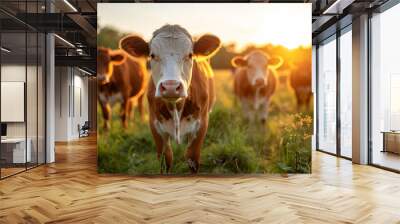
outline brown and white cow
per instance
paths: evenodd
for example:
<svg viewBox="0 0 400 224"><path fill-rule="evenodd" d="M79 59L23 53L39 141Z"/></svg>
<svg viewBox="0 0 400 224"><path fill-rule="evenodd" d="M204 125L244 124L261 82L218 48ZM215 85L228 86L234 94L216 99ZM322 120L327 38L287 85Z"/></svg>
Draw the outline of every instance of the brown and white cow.
<svg viewBox="0 0 400 224"><path fill-rule="evenodd" d="M125 51L119 50L114 50L99 47L97 51L97 66L98 94L100 105L103 113L104 121L104 129L106 130L110 127L111 111L111 105L116 101L121 101L121 111L120 115L124 129L128 126L128 121L131 115L132 108L136 102L140 113L143 117L143 98L148 81L148 76L145 64L145 61L131 57Z"/></svg>
<svg viewBox="0 0 400 224"><path fill-rule="evenodd" d="M151 72L151 79L147 93L150 114L149 124L156 144L158 157L162 163L165 155L166 169L168 173L171 169L173 157L170 140L175 140L179 145L186 136L188 141L188 148L185 156L192 173L198 173L200 161L200 152L207 130L209 113L215 101L215 97L213 73L208 60L220 47L220 40L214 35L203 35L198 40L194 41L188 31L178 25L165 25L154 32L152 39L148 42L137 36L127 36L121 40L120 47L134 56L139 57L144 56L150 58Z"/></svg>
<svg viewBox="0 0 400 224"><path fill-rule="evenodd" d="M311 59L306 58L302 58L304 59L300 61L295 64L291 63L290 66L291 70L290 79L290 84L293 89L294 89L297 101L297 107L299 111L302 107L307 109L309 107L312 95L311 82L312 75L311 74Z"/></svg>
<svg viewBox="0 0 400 224"><path fill-rule="evenodd" d="M262 123L266 121L268 114L268 110L270 99L274 92L277 84L277 81L275 75L276 69L282 65L283 61L282 57L272 58L268 55L260 50L253 50L244 57L238 56L233 58L231 62L236 69L234 73L234 93L240 101L245 117L252 122L259 118ZM276 61L275 63L271 63L271 61Z"/></svg>

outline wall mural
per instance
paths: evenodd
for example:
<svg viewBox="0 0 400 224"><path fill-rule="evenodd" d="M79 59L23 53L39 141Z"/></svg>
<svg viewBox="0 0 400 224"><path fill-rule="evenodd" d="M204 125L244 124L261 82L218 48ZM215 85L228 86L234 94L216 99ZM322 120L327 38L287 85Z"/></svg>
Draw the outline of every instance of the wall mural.
<svg viewBox="0 0 400 224"><path fill-rule="evenodd" d="M311 173L311 147L313 103L311 84L311 4L245 4L185 3L173 4L99 3L98 8L98 30L97 75L99 96L98 101L98 169L99 173L123 173L135 175L162 174L211 174L216 175L262 173Z"/></svg>

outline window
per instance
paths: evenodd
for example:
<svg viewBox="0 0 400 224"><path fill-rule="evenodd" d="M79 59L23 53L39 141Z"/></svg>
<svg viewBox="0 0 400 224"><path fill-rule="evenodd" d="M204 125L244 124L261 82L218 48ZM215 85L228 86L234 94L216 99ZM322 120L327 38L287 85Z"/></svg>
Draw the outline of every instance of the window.
<svg viewBox="0 0 400 224"><path fill-rule="evenodd" d="M336 153L336 42L335 37L332 37L331 40L319 46L318 51L318 116L318 149L324 151L332 153Z"/></svg>
<svg viewBox="0 0 400 224"><path fill-rule="evenodd" d="M352 37L351 26L348 31L340 35L340 145L340 154L345 157L352 158Z"/></svg>
<svg viewBox="0 0 400 224"><path fill-rule="evenodd" d="M400 102L398 97L400 94L400 65L398 57L400 50L400 42L399 44L400 34L398 31L398 21L400 21L400 5L397 5L382 13L374 15L371 19L372 38L371 51L372 66L371 77L371 96L370 100L371 108L370 114L371 126L371 137L372 143L371 158L373 164L397 170L400 170Z"/></svg>

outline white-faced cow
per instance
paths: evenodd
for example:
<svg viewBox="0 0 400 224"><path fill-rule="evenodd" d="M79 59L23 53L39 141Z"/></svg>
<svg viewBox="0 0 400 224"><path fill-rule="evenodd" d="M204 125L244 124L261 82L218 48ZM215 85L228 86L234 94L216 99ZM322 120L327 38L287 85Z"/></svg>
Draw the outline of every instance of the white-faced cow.
<svg viewBox="0 0 400 224"><path fill-rule="evenodd" d="M97 65L98 95L101 108L103 113L104 123L104 129L108 130L111 117L111 105L116 101L121 101L121 115L122 124L125 129L128 125L128 121L131 115L132 107L137 103L140 114L143 116L143 106L142 104L143 98L148 81L148 76L144 61L132 57L122 50L114 50L99 47L97 51Z"/></svg>
<svg viewBox="0 0 400 224"><path fill-rule="evenodd" d="M136 57L146 56L150 58L151 73L151 79L147 93L149 105L149 123L156 145L158 158L162 161L165 155L166 169L168 173L171 169L173 157L173 152L170 145L170 138L180 144L185 136L188 141L188 148L185 156L192 173L198 173L200 161L200 152L207 130L209 113L215 101L213 73L208 60L220 47L220 40L214 35L204 35L194 41L188 31L178 25L165 25L154 32L152 39L148 42L137 36L128 36L122 39L120 43L121 48Z"/></svg>
<svg viewBox="0 0 400 224"><path fill-rule="evenodd" d="M274 92L277 84L277 81L275 75L277 67L278 68L282 65L283 61L282 57L272 58L268 55L260 50L254 50L243 57L239 56L232 58L232 65L237 68L234 73L234 93L240 101L244 114L248 120L253 121L257 118L264 124L268 115L268 110L270 99ZM275 63L271 63L271 61L275 61Z"/></svg>

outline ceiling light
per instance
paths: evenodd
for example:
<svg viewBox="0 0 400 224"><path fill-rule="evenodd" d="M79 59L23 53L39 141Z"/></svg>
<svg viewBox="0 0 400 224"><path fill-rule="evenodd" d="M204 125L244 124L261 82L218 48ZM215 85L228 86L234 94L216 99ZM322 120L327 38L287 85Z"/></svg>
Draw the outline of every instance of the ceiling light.
<svg viewBox="0 0 400 224"><path fill-rule="evenodd" d="M1 49L0 47L1 51L3 51L7 53L10 53L12 51L4 47L1 47Z"/></svg>
<svg viewBox="0 0 400 224"><path fill-rule="evenodd" d="M327 8L322 14L342 14L344 9L346 8L354 2L356 0L337 0Z"/></svg>
<svg viewBox="0 0 400 224"><path fill-rule="evenodd" d="M78 12L78 10L67 0L63 0L65 4L69 6L74 12Z"/></svg>
<svg viewBox="0 0 400 224"><path fill-rule="evenodd" d="M77 47L76 51L78 55L84 55L85 54L83 50L84 49L78 48Z"/></svg>
<svg viewBox="0 0 400 224"><path fill-rule="evenodd" d="M60 36L56 34L53 35L58 38L58 39L62 41L66 44L73 48L75 48L75 45L74 45L70 42Z"/></svg>
<svg viewBox="0 0 400 224"><path fill-rule="evenodd" d="M84 73L90 76L93 75L91 73L85 70L78 67L78 71L79 70Z"/></svg>

